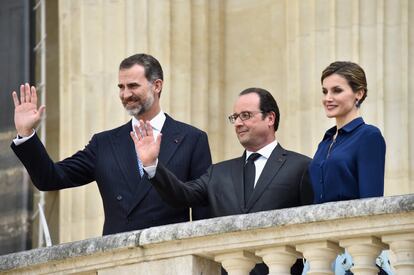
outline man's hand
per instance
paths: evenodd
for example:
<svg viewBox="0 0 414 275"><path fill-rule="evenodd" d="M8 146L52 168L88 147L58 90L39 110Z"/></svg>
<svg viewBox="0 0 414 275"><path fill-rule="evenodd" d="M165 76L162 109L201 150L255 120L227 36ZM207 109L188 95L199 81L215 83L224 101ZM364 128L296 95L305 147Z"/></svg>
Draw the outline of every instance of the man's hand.
<svg viewBox="0 0 414 275"><path fill-rule="evenodd" d="M44 105L37 109L37 97L36 90L34 86L30 87L28 83L20 86L20 101L16 92L17 91L12 91L12 96L14 103L15 109L14 120L16 129L19 136L24 137L30 136L35 128L38 124L45 109Z"/></svg>
<svg viewBox="0 0 414 275"><path fill-rule="evenodd" d="M135 126L135 133L131 130L130 134L135 146L136 151L144 167L155 165L159 154L160 149L161 137L161 132L154 141L153 130L148 120L145 124L141 119L138 126Z"/></svg>

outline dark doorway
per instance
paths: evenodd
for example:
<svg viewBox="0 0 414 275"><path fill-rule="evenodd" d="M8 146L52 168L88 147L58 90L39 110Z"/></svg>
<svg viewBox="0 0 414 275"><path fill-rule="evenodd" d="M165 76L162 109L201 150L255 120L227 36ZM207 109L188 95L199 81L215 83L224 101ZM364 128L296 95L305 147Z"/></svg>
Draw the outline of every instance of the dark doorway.
<svg viewBox="0 0 414 275"><path fill-rule="evenodd" d="M25 250L31 248L31 226L32 204L32 192L23 167L10 149L10 144L16 133L13 120L14 107L10 92L18 89L20 83L32 82L32 51L33 45L32 11L33 3L29 0L0 0L0 7L0 121L0 243L0 255Z"/></svg>

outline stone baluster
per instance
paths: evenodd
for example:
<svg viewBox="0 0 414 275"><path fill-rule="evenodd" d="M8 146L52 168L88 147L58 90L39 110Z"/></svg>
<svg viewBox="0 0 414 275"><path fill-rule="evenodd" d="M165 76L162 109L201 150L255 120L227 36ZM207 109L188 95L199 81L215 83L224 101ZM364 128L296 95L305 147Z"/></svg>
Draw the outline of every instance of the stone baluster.
<svg viewBox="0 0 414 275"><path fill-rule="evenodd" d="M278 247L274 247L261 249L256 251L256 255L262 257L264 263L268 266L269 270L269 275L291 275L290 270L293 264L296 262L297 258L301 257L301 253L297 252L293 247L289 246L282 246Z"/></svg>
<svg viewBox="0 0 414 275"><path fill-rule="evenodd" d="M369 236L367 237L361 237L349 239L344 239L339 242L340 246L345 248L352 257L353 262L353 266L351 270L354 274L363 275L374 275L378 274L379 270L376 264L376 259L381 252L381 250L386 249L388 246L381 242L381 240L375 237Z"/></svg>
<svg viewBox="0 0 414 275"><path fill-rule="evenodd" d="M253 269L256 264L261 262L261 259L253 254L247 251L237 251L239 252L234 252L219 254L215 256L214 260L221 263L223 267L228 273L228 275L249 275L250 271Z"/></svg>
<svg viewBox="0 0 414 275"><path fill-rule="evenodd" d="M390 261L396 275L410 275L414 274L414 233L404 233L398 234L386 235L382 237L382 242L389 244L390 250Z"/></svg>
<svg viewBox="0 0 414 275"><path fill-rule="evenodd" d="M329 241L318 241L320 242L305 243L297 245L296 248L297 250L302 252L304 257L308 260L310 264L310 268L307 274L310 275L330 275L334 274L332 266L333 261L336 259L337 255L343 252L342 248L337 245L339 244Z"/></svg>

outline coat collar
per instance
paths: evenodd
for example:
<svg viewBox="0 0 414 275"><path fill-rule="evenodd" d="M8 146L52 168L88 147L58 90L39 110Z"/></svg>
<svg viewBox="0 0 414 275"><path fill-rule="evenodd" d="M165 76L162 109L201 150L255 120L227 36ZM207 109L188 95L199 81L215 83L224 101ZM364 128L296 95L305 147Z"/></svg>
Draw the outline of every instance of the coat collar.
<svg viewBox="0 0 414 275"><path fill-rule="evenodd" d="M134 194L135 200L131 203L128 214L143 200L149 191L153 188L150 182L145 177L141 180L139 175L137 158L134 144L130 136L130 132L132 131L132 124L130 120L129 122L119 128L119 129L112 137L112 142L114 153L128 187ZM184 131L181 130L178 123L168 115L166 114L166 119L161 132L163 134L161 144L160 153L158 158L166 167L180 145L184 141L185 135Z"/></svg>
<svg viewBox="0 0 414 275"><path fill-rule="evenodd" d="M338 131L339 134L352 132L353 131L357 128L365 123L362 117L358 117L345 125L341 128ZM332 137L336 134L337 128L336 126L333 127L327 130L324 136L323 140L328 139L332 139Z"/></svg>
<svg viewBox="0 0 414 275"><path fill-rule="evenodd" d="M245 152L241 157L234 160L231 167L232 179L235 191L240 207L241 213L249 213L249 212L260 198L265 191L267 187L272 181L279 171L285 162L287 157L287 151L281 147L279 143L272 152L264 167L262 172L256 184L254 191L246 205L245 206L244 193L244 185L243 172L245 161Z"/></svg>
<svg viewBox="0 0 414 275"><path fill-rule="evenodd" d="M130 132L132 131L132 124L130 120L129 122L120 127L111 137L111 141L113 152L123 176L124 180L127 184L128 188L132 191L136 189L137 184L140 180L139 172L138 167L138 162L137 158L134 144L130 136Z"/></svg>
<svg viewBox="0 0 414 275"><path fill-rule="evenodd" d="M251 196L244 209L244 213L249 213L255 204L260 198L265 191L267 187L273 180L285 162L287 157L287 151L280 146L279 142L273 151L270 156L266 163L260 176L257 182L252 195ZM244 188L242 188L242 193L244 194ZM243 204L244 202L244 196L243 197Z"/></svg>
<svg viewBox="0 0 414 275"><path fill-rule="evenodd" d="M162 135L162 139L161 144L160 151L158 159L162 162L164 166L168 167L168 163L182 142L183 142L186 135L184 131L180 127L179 123L169 116L170 115L165 114L166 118L164 125L161 131Z"/></svg>

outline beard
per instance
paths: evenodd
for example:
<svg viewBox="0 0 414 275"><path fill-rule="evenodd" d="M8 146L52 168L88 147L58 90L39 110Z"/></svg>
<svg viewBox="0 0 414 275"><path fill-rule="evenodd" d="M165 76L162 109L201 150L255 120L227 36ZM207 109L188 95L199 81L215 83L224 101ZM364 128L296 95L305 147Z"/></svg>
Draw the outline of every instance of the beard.
<svg viewBox="0 0 414 275"><path fill-rule="evenodd" d="M130 116L132 116L136 117L141 115L148 111L152 106L154 102L154 97L153 93L150 92L145 100L146 101L142 101L140 97L136 96L131 97L127 100L122 100L125 109ZM128 102L136 103L136 105L132 107L128 107Z"/></svg>

